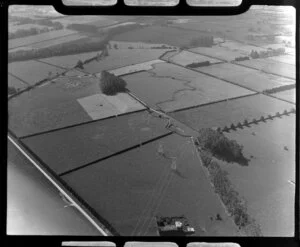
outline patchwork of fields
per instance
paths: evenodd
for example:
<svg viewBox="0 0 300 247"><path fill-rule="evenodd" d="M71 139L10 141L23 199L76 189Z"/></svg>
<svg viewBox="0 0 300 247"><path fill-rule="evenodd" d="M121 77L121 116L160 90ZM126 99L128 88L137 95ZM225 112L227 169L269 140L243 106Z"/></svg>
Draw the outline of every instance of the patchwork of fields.
<svg viewBox="0 0 300 247"><path fill-rule="evenodd" d="M220 162L221 167L227 172L234 187L246 202L248 213L259 223L264 236L292 236L294 226L295 160L295 115L291 113L279 114L295 108L296 90L283 86L295 84L295 48L286 47L286 55L234 62L235 58L249 55L251 51L266 51L269 46L275 48L285 44L267 44L261 41L246 42L246 34L258 35L262 33L271 34L280 29L279 24L263 17L252 23L256 12L249 11L245 15L233 17L212 17L160 18L128 16L60 16L54 20L62 23L65 27L70 24L83 24L95 26L99 32L92 34L64 29L8 41L10 51L45 48L64 43L77 45L101 42L108 37L112 39L101 50L71 55L50 57L22 62L13 62L8 65L8 85L22 91L8 100L8 128L21 142L77 194L80 198L121 235L144 236L154 236L158 235L155 215L174 216L184 215L195 230L197 236L240 236L244 234L227 213L202 164L193 139L198 137L198 130L202 128L230 127L246 120L252 123L223 133L243 146L243 153L249 160L248 166L240 166L235 163ZM126 81L129 93L117 93L112 96L105 95L100 91L101 73L104 69ZM195 44L205 37L213 38L214 44L211 48ZM146 24L142 28L132 29L125 27L134 23ZM112 28L126 26L118 33L109 33ZM83 66L74 68L81 59ZM275 88L276 93L266 91ZM215 220L218 214L221 220Z"/></svg>
<svg viewBox="0 0 300 247"><path fill-rule="evenodd" d="M231 98L249 94L253 94L253 92L245 89L225 82L172 64L165 63L154 64L154 69L147 71L125 76L122 78L128 83L128 89L149 105L155 108L164 110L168 112L188 107Z"/></svg>
<svg viewBox="0 0 300 247"><path fill-rule="evenodd" d="M199 161L192 144L182 137L172 135L116 156L63 176L61 178L70 186L90 205L106 219L122 235L147 236L157 236L156 223L154 217L159 213L166 216L180 215L184 214L196 230L196 235L221 235L228 236L237 235L238 231L231 219L227 217L222 206L199 163ZM209 218L219 213L224 220L211 222ZM170 167L172 163L171 157L176 160L177 172L172 171ZM163 146L166 157L158 154L159 146Z"/></svg>

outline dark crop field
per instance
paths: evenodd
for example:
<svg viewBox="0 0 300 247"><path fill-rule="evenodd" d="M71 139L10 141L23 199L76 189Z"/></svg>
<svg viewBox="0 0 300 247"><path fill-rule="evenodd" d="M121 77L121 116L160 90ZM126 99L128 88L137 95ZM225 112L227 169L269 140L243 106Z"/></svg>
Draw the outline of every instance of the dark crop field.
<svg viewBox="0 0 300 247"><path fill-rule="evenodd" d="M172 135L119 155L61 177L70 186L95 210L104 218L122 235L142 236L147 235L157 235L157 229L154 217L158 214L165 216L176 216L185 215L191 225L195 227L197 236L217 235L222 236L235 235L239 234L232 220L227 216L220 202L204 172L190 140L174 134ZM170 157L175 157L177 164L177 172L171 169L172 162ZM218 212L221 216L223 221L211 221L210 216L215 217ZM165 157L158 154L159 146L162 146Z"/></svg>
<svg viewBox="0 0 300 247"><path fill-rule="evenodd" d="M58 174L62 173L85 164L139 144L169 132L165 127L166 122L158 118L154 118L146 112L139 112L114 118L103 120L53 132L35 136L23 139L24 143L30 147L38 156Z"/></svg>

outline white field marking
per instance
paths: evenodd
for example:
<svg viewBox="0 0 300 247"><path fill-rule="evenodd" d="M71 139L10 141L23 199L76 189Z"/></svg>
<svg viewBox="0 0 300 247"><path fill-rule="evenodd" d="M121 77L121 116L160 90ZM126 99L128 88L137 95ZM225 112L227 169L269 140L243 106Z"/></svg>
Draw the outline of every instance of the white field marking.
<svg viewBox="0 0 300 247"><path fill-rule="evenodd" d="M44 175L60 192L63 195L75 206L86 218L102 235L107 236L108 236L106 232L99 226L98 225L84 210L69 196L55 181L40 167L26 152L8 135L8 138L11 142L27 159Z"/></svg>

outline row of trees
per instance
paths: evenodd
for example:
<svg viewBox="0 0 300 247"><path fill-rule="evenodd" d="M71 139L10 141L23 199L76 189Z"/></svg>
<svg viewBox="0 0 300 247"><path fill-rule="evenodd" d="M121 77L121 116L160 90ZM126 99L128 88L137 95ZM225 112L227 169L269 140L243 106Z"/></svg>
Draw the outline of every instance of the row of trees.
<svg viewBox="0 0 300 247"><path fill-rule="evenodd" d="M108 43L114 35L129 31L129 30L136 29L142 27L141 25L137 24L132 24L134 25L121 26L111 29L105 37L100 41L92 41L88 38L83 39L78 42L78 40L67 43L64 43L49 47L50 48L45 48L30 50L19 50L14 52L10 52L8 56L9 62L44 58L48 57L57 56L69 55L92 51L105 49Z"/></svg>
<svg viewBox="0 0 300 247"><path fill-rule="evenodd" d="M206 61L202 62L196 62L186 65L186 67L191 68L196 68L205 66L209 66L210 65L210 61Z"/></svg>
<svg viewBox="0 0 300 247"><path fill-rule="evenodd" d="M244 157L242 150L243 150L243 146L238 144L235 140L231 140L226 137L222 132L218 131L208 128L204 128L199 130L199 132L198 141L203 148L210 151L214 156L218 157L218 158L227 162L235 162L243 166L247 166L248 164L248 159Z"/></svg>
<svg viewBox="0 0 300 247"><path fill-rule="evenodd" d="M270 89L264 90L263 93L270 94L276 93L279 92L288 90L293 89L297 86L294 84L290 84L292 85L285 85L277 87Z"/></svg>
<svg viewBox="0 0 300 247"><path fill-rule="evenodd" d="M219 195L226 208L230 214L233 218L236 225L250 236L261 236L261 231L260 227L250 215L248 214L245 200L242 199L237 191L233 187L228 177L228 173L222 169L216 160L214 160L211 153L207 151L203 150L199 150L202 160L203 164L208 170L210 175L210 179L215 188L215 192Z"/></svg>
<svg viewBox="0 0 300 247"><path fill-rule="evenodd" d="M276 49L269 49L266 51L260 51L252 50L250 54L249 54L252 59L263 58L274 56L282 55L285 54L285 49L283 48L280 48Z"/></svg>

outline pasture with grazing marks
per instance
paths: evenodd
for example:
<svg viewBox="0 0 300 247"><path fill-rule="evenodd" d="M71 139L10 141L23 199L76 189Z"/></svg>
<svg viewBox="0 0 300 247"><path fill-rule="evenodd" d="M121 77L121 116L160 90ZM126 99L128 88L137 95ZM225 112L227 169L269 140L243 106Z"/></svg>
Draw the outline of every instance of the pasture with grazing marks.
<svg viewBox="0 0 300 247"><path fill-rule="evenodd" d="M183 108L220 100L254 93L253 92L245 89L200 73L183 68L173 64L165 63L154 64L154 69L146 72L142 72L130 75L123 76L123 78L127 83L127 88L133 92L139 98L151 106L168 112Z"/></svg>
<svg viewBox="0 0 300 247"><path fill-rule="evenodd" d="M256 91L260 92L264 90L269 89L280 86L286 85L295 84L295 80L290 79L270 74L250 68L245 67L235 64L224 63L220 64L198 68L195 70L202 72L218 77L218 78L226 80ZM255 62L257 60L250 60Z"/></svg>
<svg viewBox="0 0 300 247"><path fill-rule="evenodd" d="M204 172L194 148L189 139L173 134L124 153L94 164L77 171L62 176L63 180L71 187L98 213L107 220L121 235L146 236L157 236L157 229L156 222L154 217L159 214L165 216L184 215L195 229L197 235L209 236L213 235L226 236L235 236L239 234L233 222L227 215ZM224 221L211 221L210 216L215 217L218 212ZM172 160L176 161L176 170L171 170ZM158 152L161 146L163 150L163 155Z"/></svg>

